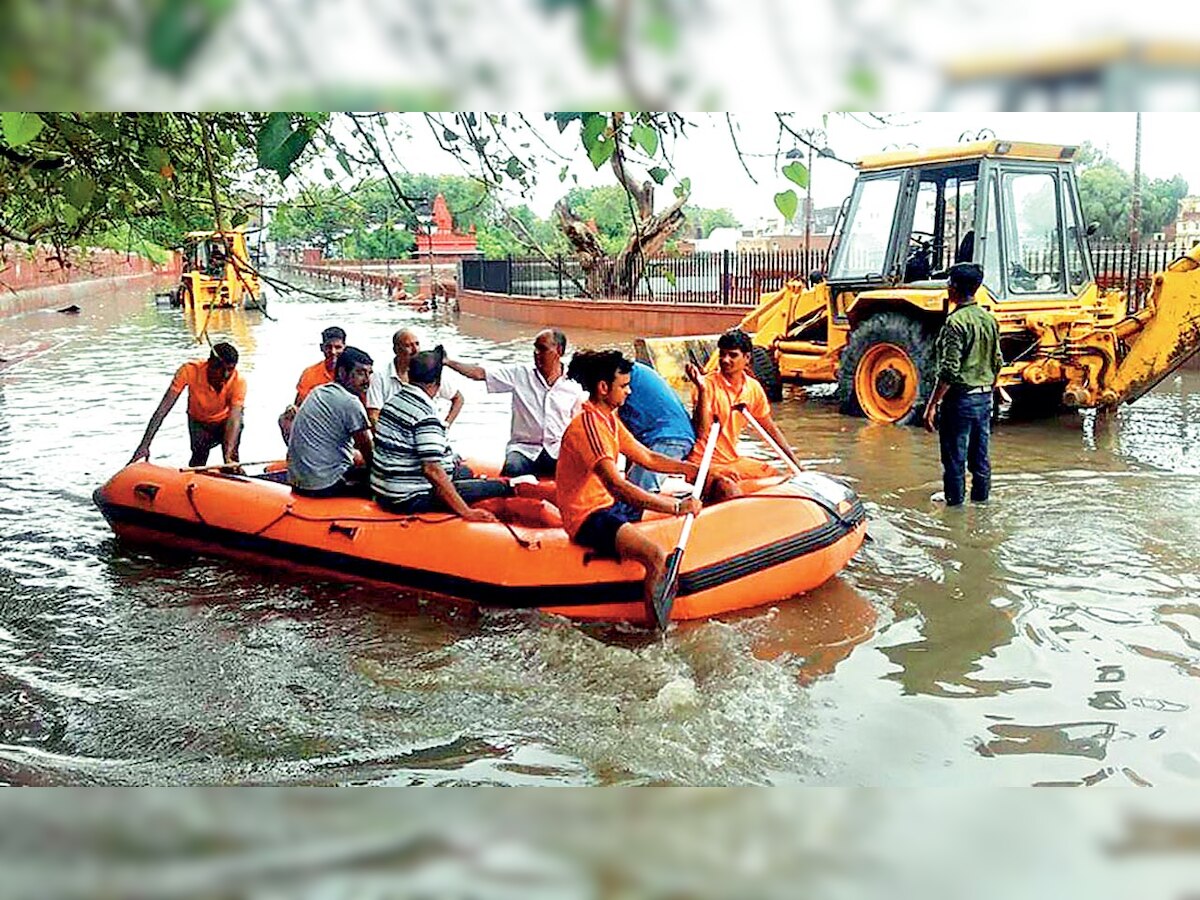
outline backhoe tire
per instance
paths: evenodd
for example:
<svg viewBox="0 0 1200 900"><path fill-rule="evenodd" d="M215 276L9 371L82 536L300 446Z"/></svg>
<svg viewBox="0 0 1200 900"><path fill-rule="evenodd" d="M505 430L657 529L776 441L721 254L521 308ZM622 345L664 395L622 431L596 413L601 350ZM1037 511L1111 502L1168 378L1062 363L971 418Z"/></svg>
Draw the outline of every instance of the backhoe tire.
<svg viewBox="0 0 1200 900"><path fill-rule="evenodd" d="M752 351L751 364L754 376L760 383L764 390L769 401L773 403L783 400L782 381L778 364L770 350L759 346L754 346Z"/></svg>
<svg viewBox="0 0 1200 900"><path fill-rule="evenodd" d="M875 421L894 424L920 424L927 399L935 387L934 338L918 320L897 312L882 312L861 323L853 329L838 364L838 396L842 413L867 417Z"/></svg>

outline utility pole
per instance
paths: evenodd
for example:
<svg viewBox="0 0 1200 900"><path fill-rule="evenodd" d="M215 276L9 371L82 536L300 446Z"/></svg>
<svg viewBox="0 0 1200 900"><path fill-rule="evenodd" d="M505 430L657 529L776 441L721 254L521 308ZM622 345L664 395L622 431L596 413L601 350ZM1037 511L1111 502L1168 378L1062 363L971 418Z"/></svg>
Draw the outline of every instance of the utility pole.
<svg viewBox="0 0 1200 900"><path fill-rule="evenodd" d="M1141 212L1141 157L1142 135L1142 115L1140 111L1136 113L1135 136L1135 151L1133 187L1129 226L1130 258L1126 289L1127 297L1127 309L1132 313L1140 304L1140 299L1136 294L1139 271Z"/></svg>
<svg viewBox="0 0 1200 900"><path fill-rule="evenodd" d="M808 147L808 158L807 162L808 172L806 195L805 229L804 238L804 264L805 270L802 274L806 282L810 268L810 244L813 220L812 196L813 150L813 145L811 138Z"/></svg>

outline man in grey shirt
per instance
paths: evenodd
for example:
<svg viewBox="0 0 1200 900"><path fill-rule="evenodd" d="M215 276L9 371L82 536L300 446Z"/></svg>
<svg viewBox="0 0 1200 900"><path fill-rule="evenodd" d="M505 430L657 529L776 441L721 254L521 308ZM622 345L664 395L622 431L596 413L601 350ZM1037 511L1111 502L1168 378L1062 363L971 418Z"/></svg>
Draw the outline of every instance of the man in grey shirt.
<svg viewBox="0 0 1200 900"><path fill-rule="evenodd" d="M338 357L334 382L315 387L305 399L296 415L288 445L288 479L295 492L306 496L323 497L352 495L369 496L367 477L372 462L373 446L369 421L361 397L370 380L373 362L370 356L357 348L346 347Z"/></svg>

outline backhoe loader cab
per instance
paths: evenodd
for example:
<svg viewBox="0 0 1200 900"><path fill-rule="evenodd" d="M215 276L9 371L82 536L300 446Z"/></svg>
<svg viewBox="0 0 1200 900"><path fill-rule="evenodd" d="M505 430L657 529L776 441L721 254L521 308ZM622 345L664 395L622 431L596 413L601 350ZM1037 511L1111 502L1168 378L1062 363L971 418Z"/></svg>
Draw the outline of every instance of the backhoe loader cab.
<svg viewBox="0 0 1200 900"><path fill-rule="evenodd" d="M193 305L199 308L263 308L258 275L249 264L249 256L244 233L240 230L188 232L183 242L183 267L176 297L180 305Z"/></svg>
<svg viewBox="0 0 1200 900"><path fill-rule="evenodd" d="M809 287L798 278L762 298L740 326L755 336L755 373L774 401L782 398L782 384L836 382L843 411L894 424L916 420L935 385L934 339L948 312L947 269L958 261L982 264L985 279L976 300L998 318L1005 363L998 384L1011 390L1015 405L1027 411L1112 405L1140 397L1200 347L1200 245L1155 276L1143 307L1130 316L1123 292L1099 293L1093 277L1073 165L1074 147L992 140L929 151L901 151L865 157L835 236L828 273ZM651 338L639 342L639 354L675 384L682 383L683 361L710 358L712 338Z"/></svg>
<svg viewBox="0 0 1200 900"><path fill-rule="evenodd" d="M845 224L832 256L828 279L834 292L861 291L884 285L905 285L927 289L943 288L949 265L970 260L984 265L986 286L996 299L1077 294L1091 279L1070 159L1075 149L989 142L974 157L938 159L934 155L890 154L865 160L848 204Z"/></svg>

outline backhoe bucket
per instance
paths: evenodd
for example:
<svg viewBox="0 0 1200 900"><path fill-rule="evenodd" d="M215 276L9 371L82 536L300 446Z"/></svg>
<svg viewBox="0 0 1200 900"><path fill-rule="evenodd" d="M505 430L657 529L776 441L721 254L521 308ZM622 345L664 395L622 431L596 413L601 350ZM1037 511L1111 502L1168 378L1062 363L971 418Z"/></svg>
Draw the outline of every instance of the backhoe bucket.
<svg viewBox="0 0 1200 900"><path fill-rule="evenodd" d="M696 335L690 336L639 338L635 342L635 355L638 360L646 363L656 370L677 392L687 394L691 387L684 370L687 364L692 363L703 370L716 350L719 335Z"/></svg>
<svg viewBox="0 0 1200 900"><path fill-rule="evenodd" d="M1200 245L1155 276L1147 308L1133 318L1144 318L1145 324L1132 340L1130 348L1120 363L1110 385L1121 401L1132 402L1144 395L1200 350Z"/></svg>

